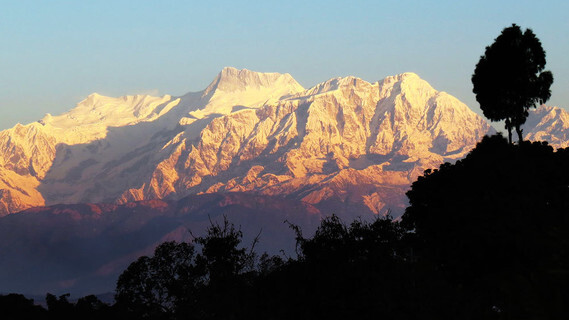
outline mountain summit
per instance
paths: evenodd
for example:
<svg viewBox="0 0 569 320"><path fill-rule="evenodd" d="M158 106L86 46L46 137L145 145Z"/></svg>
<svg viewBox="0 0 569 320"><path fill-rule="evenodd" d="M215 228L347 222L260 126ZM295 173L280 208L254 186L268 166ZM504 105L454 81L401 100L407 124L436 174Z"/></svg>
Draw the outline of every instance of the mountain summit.
<svg viewBox="0 0 569 320"><path fill-rule="evenodd" d="M270 73L261 73L252 71L245 69L239 70L232 67L225 67L208 87L205 91L205 95L216 90L220 90L228 93L240 91L245 91L253 89L260 90L258 89L264 88L282 90L289 90L291 87L293 91L300 91L304 90L290 74Z"/></svg>
<svg viewBox="0 0 569 320"><path fill-rule="evenodd" d="M454 97L434 89L416 74L406 73L371 83L355 77L335 78L305 90L288 74L262 73L225 67L205 90L176 97L129 96L114 98L93 94L68 112L58 116L47 115L40 121L0 132L0 216L32 207L60 203L123 203L151 199L178 199L192 194L230 192L243 192L284 197L310 203L324 212L385 213L389 210L398 216L406 205L404 194L413 180L426 169L463 157L491 128L487 122Z"/></svg>

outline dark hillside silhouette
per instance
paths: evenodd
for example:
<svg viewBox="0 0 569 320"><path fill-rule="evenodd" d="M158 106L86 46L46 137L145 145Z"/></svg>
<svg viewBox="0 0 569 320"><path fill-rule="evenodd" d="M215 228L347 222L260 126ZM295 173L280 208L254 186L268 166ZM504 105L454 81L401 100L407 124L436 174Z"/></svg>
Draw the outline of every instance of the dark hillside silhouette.
<svg viewBox="0 0 569 320"><path fill-rule="evenodd" d="M533 142L524 142L519 145L510 145L500 134L490 137L485 137L467 157L453 165L445 163L438 170L428 171L413 184L411 190L407 194L411 203L402 219L403 224L413 231L417 239L416 248L420 259L432 263L434 268L441 271L450 282L458 288L462 288L483 315L493 310L511 318L552 319L560 313L568 314L569 308L562 301L567 299L569 281L569 150L560 149L556 153L547 143Z"/></svg>
<svg viewBox="0 0 569 320"><path fill-rule="evenodd" d="M6 295L0 295L0 314L2 319L10 320L21 319L45 319L47 314L46 310L41 307L34 304L34 300L28 299L20 294L10 294Z"/></svg>

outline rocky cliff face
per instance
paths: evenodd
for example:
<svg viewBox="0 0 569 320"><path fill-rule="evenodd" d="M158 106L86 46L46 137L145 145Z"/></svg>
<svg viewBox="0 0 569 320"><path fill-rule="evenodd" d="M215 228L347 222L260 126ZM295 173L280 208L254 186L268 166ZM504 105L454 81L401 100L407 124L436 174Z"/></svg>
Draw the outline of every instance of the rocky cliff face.
<svg viewBox="0 0 569 320"><path fill-rule="evenodd" d="M31 207L59 203L104 202L121 204L136 200L159 199L176 199L193 194L237 191L282 196L304 201L330 212L351 210L384 213L391 209L396 216L405 206L405 192L412 181L426 169L464 156L491 128L488 123L455 98L443 92L437 91L415 74L406 73L371 83L352 77L331 79L305 91L289 74L263 73L225 68L204 91L177 97L130 96L118 98L91 95L72 110L60 116L48 115L38 122L0 132L0 214L7 214Z"/></svg>

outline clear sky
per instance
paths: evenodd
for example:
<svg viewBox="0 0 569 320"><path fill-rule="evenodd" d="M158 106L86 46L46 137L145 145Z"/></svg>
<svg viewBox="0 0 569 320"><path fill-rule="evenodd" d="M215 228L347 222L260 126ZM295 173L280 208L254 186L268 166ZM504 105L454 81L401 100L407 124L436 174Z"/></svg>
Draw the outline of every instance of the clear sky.
<svg viewBox="0 0 569 320"><path fill-rule="evenodd" d="M58 114L70 109L89 94L95 92L110 96L145 93L178 95L204 89L224 66L230 66L258 71L290 73L305 89L333 77L353 75L372 82L388 76L410 71L418 74L438 90L449 92L480 113L473 94L470 78L480 56L505 27L515 23L524 28L531 28L541 41L547 54L547 68L553 72L555 79L549 104L569 108L569 1L499 1L442 1L307 1L146 1L96 0L58 1L0 0L0 129L11 127L17 123L27 123L40 119L46 113Z"/></svg>

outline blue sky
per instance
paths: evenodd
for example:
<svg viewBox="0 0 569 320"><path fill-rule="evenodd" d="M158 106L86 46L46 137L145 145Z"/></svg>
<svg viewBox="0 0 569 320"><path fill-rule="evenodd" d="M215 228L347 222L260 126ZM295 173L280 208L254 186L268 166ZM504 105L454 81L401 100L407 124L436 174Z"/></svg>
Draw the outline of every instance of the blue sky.
<svg viewBox="0 0 569 320"><path fill-rule="evenodd" d="M353 75L372 82L388 76L410 71L417 73L437 89L449 92L479 112L470 80L474 68L485 47L491 44L503 28L515 23L525 28L531 28L540 39L547 54L547 68L553 72L555 79L549 104L569 108L569 2L565 1L326 1L170 1L93 1L9 1L0 0L0 129L11 127L17 123L27 123L40 119L46 113L59 114L69 109L92 92L113 96L143 93L179 95L204 89L223 67L230 66L258 71L290 73L300 84L307 88L333 77Z"/></svg>

